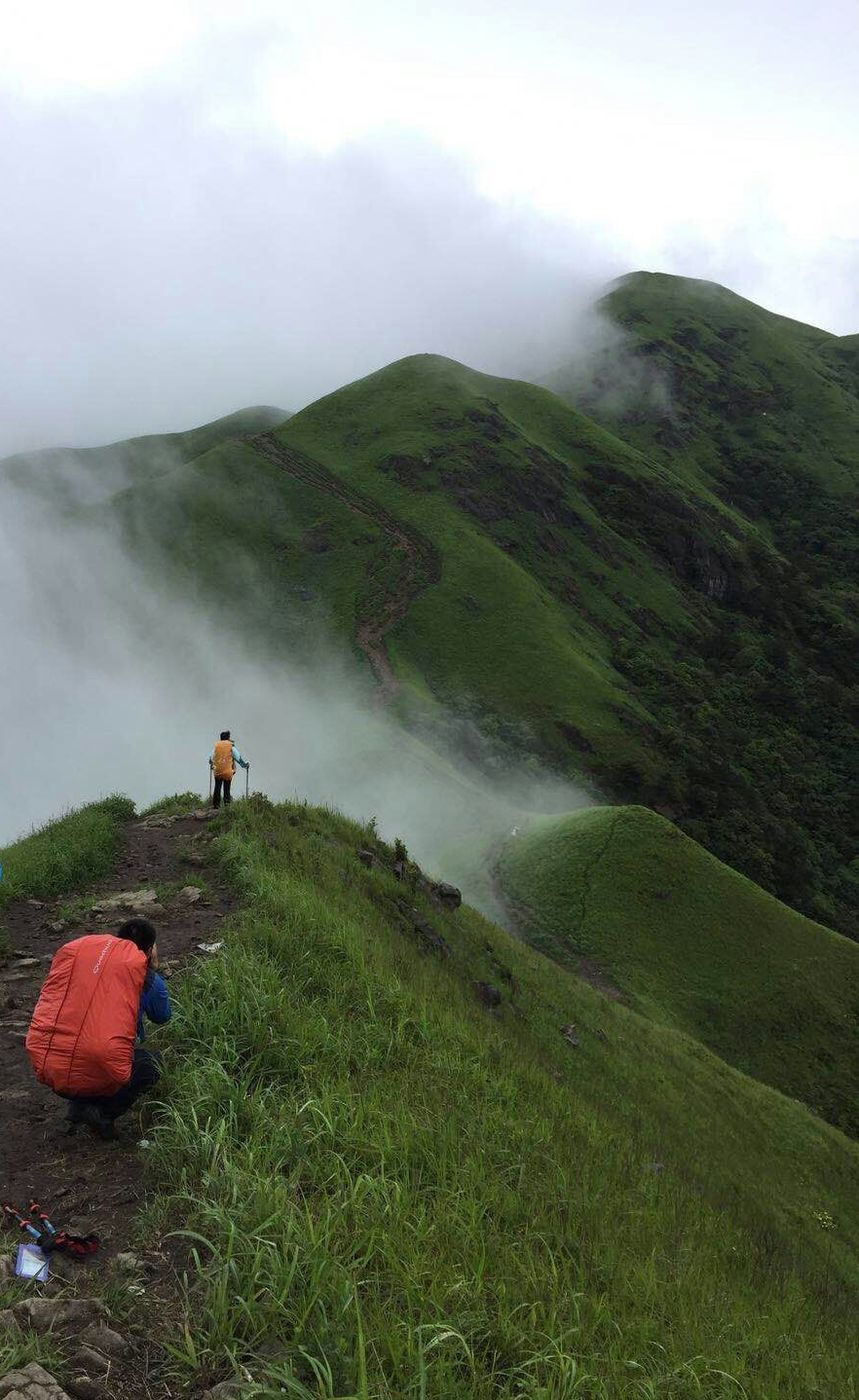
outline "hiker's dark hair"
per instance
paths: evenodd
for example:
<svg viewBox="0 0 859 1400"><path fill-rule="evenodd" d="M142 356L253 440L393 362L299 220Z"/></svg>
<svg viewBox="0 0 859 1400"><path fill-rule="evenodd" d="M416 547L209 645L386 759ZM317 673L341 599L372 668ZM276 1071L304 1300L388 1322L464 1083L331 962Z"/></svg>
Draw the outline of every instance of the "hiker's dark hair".
<svg viewBox="0 0 859 1400"><path fill-rule="evenodd" d="M149 921L143 918L132 918L124 923L117 931L117 938L129 941L135 944L140 951L148 955L156 943L157 935L154 925Z"/></svg>
<svg viewBox="0 0 859 1400"><path fill-rule="evenodd" d="M220 740L230 740L231 736L230 730L220 732Z"/></svg>

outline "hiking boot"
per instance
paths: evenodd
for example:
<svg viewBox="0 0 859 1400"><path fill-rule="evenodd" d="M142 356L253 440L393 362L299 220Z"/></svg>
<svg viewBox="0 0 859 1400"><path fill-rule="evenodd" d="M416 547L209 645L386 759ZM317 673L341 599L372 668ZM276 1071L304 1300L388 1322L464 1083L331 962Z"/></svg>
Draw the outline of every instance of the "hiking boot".
<svg viewBox="0 0 859 1400"><path fill-rule="evenodd" d="M81 1102L72 1102L68 1110L67 1119L69 1126L69 1134L73 1136L78 1126L85 1125L91 1128L102 1140L107 1141L116 1140L117 1132L114 1121L96 1104Z"/></svg>

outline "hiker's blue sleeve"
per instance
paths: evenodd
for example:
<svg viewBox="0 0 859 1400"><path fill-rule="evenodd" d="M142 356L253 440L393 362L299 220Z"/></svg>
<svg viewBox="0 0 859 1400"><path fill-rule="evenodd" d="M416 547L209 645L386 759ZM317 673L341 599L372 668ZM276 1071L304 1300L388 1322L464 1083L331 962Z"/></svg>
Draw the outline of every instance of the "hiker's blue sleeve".
<svg viewBox="0 0 859 1400"><path fill-rule="evenodd" d="M144 1016L155 1024L159 1025L167 1023L170 1019L172 1010L167 984L157 971L152 973L150 982L145 988L141 998L140 1009L140 1017L141 1029Z"/></svg>
<svg viewBox="0 0 859 1400"><path fill-rule="evenodd" d="M232 754L234 762L243 768L247 768L249 765L242 757L239 751L235 745L233 745Z"/></svg>

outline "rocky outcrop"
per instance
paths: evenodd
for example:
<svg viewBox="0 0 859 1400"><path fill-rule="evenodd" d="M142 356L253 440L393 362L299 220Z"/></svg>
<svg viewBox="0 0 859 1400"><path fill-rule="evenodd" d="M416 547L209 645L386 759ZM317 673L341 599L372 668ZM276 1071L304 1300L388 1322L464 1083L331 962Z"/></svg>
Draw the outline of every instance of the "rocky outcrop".
<svg viewBox="0 0 859 1400"><path fill-rule="evenodd" d="M668 543L668 551L671 562L678 573L698 591L717 602L728 602L732 592L732 577L727 563L715 550L699 538L684 534L670 536Z"/></svg>
<svg viewBox="0 0 859 1400"><path fill-rule="evenodd" d="M429 884L428 891L432 899L440 908L451 911L458 909L462 903L462 895L460 890L452 885L445 882L438 882Z"/></svg>

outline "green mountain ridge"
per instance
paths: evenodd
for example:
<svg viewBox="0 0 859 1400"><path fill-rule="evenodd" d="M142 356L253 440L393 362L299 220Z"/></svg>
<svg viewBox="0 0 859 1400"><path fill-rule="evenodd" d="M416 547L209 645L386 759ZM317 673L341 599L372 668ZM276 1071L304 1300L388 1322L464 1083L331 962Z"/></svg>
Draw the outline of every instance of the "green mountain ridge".
<svg viewBox="0 0 859 1400"><path fill-rule="evenodd" d="M713 284L635 273L610 292L603 305L626 337L573 383L552 382L567 401L539 386L487 376L435 355L411 356L319 400L278 426L262 422L239 437L221 433L92 507L92 519L119 530L132 556L241 631L258 637L274 655L313 662L323 633L364 660L367 687L379 682L394 716L448 748L474 723L497 753L511 752L591 782L611 799L638 802L664 813L715 854L805 914L857 935L856 672L857 621L852 603L859 537L854 485L859 459L859 403L850 342L774 315ZM230 558L212 546L228 529L234 549ZM633 386L620 402L613 388Z"/></svg>
<svg viewBox="0 0 859 1400"><path fill-rule="evenodd" d="M613 433L601 435L590 419L565 417L555 402L526 385L489 379L430 357L404 361L305 410L278 433L401 513L442 546L442 582L422 599L390 638L403 671L428 680L433 693L456 703L464 693L489 712L517 710L545 754L587 771L618 797L630 796L682 818L688 831L753 878L810 913L855 930L855 886L845 867L855 853L856 811L849 774L859 767L852 713L857 687L849 642L856 630L848 605L851 557L858 539L843 495L812 507L807 541L800 526L784 539L757 510L747 513L685 454L633 451ZM495 616L468 615L468 598L499 601ZM830 530L843 556L821 564L820 544ZM538 662L521 652L521 634L540 641ZM448 632L441 668L437 632L443 619ZM503 652L519 652L508 673ZM820 694L829 708L821 725Z"/></svg>
<svg viewBox="0 0 859 1400"><path fill-rule="evenodd" d="M505 846L499 865L501 892L515 912L517 926L528 941L567 967L608 979L634 1009L654 1020L690 1034L734 1066L800 1100L847 1133L859 1137L859 945L804 918L713 857L657 814L639 807L592 808L543 823Z"/></svg>
<svg viewBox="0 0 859 1400"><path fill-rule="evenodd" d="M82 492L85 500L95 492L104 498L135 480L145 481L181 462L190 461L220 444L280 425L291 416L288 411L268 406L255 406L240 410L190 430L163 434L151 434L92 448L55 448L17 454L0 461L0 489L5 484L42 493L56 501L58 488L71 508L80 502Z"/></svg>

